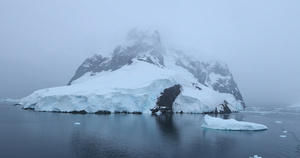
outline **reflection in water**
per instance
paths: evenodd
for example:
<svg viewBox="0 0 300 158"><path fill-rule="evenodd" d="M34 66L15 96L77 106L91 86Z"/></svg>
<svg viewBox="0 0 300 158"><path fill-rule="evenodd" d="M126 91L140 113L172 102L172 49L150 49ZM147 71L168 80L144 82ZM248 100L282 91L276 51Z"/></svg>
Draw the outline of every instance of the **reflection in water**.
<svg viewBox="0 0 300 158"><path fill-rule="evenodd" d="M235 114L210 114L212 115L210 116L217 117L224 119L231 119L232 118L238 121L243 121L244 120L244 116L239 114L233 113Z"/></svg>
<svg viewBox="0 0 300 158"><path fill-rule="evenodd" d="M180 136L179 137L179 132L174 123L173 122L173 114L165 113L167 114L156 115L152 115L156 117L156 121L161 132L162 132L162 136L166 137L167 139L171 139L173 141L178 141Z"/></svg>
<svg viewBox="0 0 300 158"><path fill-rule="evenodd" d="M234 137L232 134L234 133L227 133L227 135L225 135L222 133L220 133L225 131L220 131L207 129L203 129L202 132L203 139L203 143L207 145L201 147L203 152L207 152L207 155L213 155L216 157L231 157L232 150L236 147L236 142L238 137Z"/></svg>
<svg viewBox="0 0 300 158"><path fill-rule="evenodd" d="M300 145L299 143L296 147L296 152L299 157L300 157Z"/></svg>
<svg viewBox="0 0 300 158"><path fill-rule="evenodd" d="M282 130L280 131L286 131L286 133L290 134L292 137L294 141L294 143L290 142L291 144L289 145L294 146L295 144L295 152L298 157L300 157L300 140L295 133L296 132L290 131L292 130L287 131L284 127L286 125L282 124L277 124L279 123L275 124L279 126L278 127ZM291 150L290 148L289 150Z"/></svg>
<svg viewBox="0 0 300 158"><path fill-rule="evenodd" d="M74 126L72 131L70 144L71 144L73 157L139 157L145 155L151 155L159 157L165 157L160 139L158 132L158 129L153 128L153 124L155 120L149 122L149 116L146 120L144 115L132 115L116 114L118 115L106 116L100 116L90 115L94 118L89 118L89 120L82 122L80 126Z"/></svg>
<svg viewBox="0 0 300 158"><path fill-rule="evenodd" d="M104 139L94 133L90 132L85 132L89 129L87 129L86 130L84 126L75 126L72 133L71 137L72 157L84 158L103 157L129 157L129 154L125 151L127 150L120 150L117 143L112 139Z"/></svg>
<svg viewBox="0 0 300 158"><path fill-rule="evenodd" d="M291 133L294 139L297 143L296 148L295 146L295 151L298 156L300 157L300 141L294 132L290 132L289 131L290 135Z"/></svg>
<svg viewBox="0 0 300 158"><path fill-rule="evenodd" d="M255 134L255 132L237 132L209 130L201 128L201 120L204 115L190 115L168 114L162 114L160 115L142 116L128 115L118 115L103 117L99 119L93 118L87 122L82 122L81 126L74 126L71 136L71 144L73 157L139 157L143 156L156 157L231 157L246 155L241 151L237 150L240 139L245 137L248 138ZM101 121L100 127L98 122L96 122L97 120Z"/></svg>
<svg viewBox="0 0 300 158"><path fill-rule="evenodd" d="M113 144L112 140L107 140L99 139L98 137L94 136L90 136L85 134L81 134L78 132L74 132L72 136L71 143L73 150L73 157L89 157L87 158L96 157L107 157L130 156L123 150L119 150L116 145L115 147ZM110 144L112 145L110 146L106 146Z"/></svg>
<svg viewBox="0 0 300 158"><path fill-rule="evenodd" d="M262 115L253 113L239 113L227 115L218 115L218 117L225 118L234 118L239 121L242 120L259 123L267 125L269 129L265 131L255 132L224 131L210 130L201 128L203 121L203 115L178 114L154 116L145 114L141 115L126 115L122 114L108 115L82 115L51 113L42 113L31 111L25 111L14 107L1 105L0 108L0 157L90 157L198 157L212 158L219 157L249 157L254 155L258 155L264 157L300 157L300 151L299 130L298 123L299 115L293 115L287 114L283 116L279 114ZM282 134L284 130L288 131L287 138L280 138L278 134ZM284 122L281 124L275 123L275 119ZM75 122L80 122L80 125L74 125Z"/></svg>
<svg viewBox="0 0 300 158"><path fill-rule="evenodd" d="M216 117L218 117L224 119L230 119L230 114L211 114L211 116Z"/></svg>

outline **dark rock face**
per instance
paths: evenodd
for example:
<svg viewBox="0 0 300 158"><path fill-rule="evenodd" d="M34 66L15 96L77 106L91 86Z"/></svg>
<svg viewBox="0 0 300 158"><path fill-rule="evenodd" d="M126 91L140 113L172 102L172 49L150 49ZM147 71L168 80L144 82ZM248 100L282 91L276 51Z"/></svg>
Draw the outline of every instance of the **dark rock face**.
<svg viewBox="0 0 300 158"><path fill-rule="evenodd" d="M175 100L180 93L181 91L181 85L178 85L178 84L166 89L162 92L160 97L158 97L156 105L158 106L158 108L161 112L165 112L170 110L171 113L172 111L172 107ZM158 112L155 110L154 110L154 111Z"/></svg>
<svg viewBox="0 0 300 158"><path fill-rule="evenodd" d="M216 106L215 110L209 112L205 112L202 114L228 114L236 112L237 111L231 111L229 107L228 108L228 104L225 100L222 105L221 103L217 108ZM222 110L218 111L218 108Z"/></svg>
<svg viewBox="0 0 300 158"><path fill-rule="evenodd" d="M192 83L192 84L196 89L201 90L202 90L196 83Z"/></svg>
<svg viewBox="0 0 300 158"><path fill-rule="evenodd" d="M218 111L216 107L215 110L213 113L218 114L226 114L231 113L236 111L231 111L229 107L228 108L228 104L225 100L224 103L219 105L220 106L224 107L223 108L223 110Z"/></svg>
<svg viewBox="0 0 300 158"><path fill-rule="evenodd" d="M33 108L21 108L24 110L36 110Z"/></svg>
<svg viewBox="0 0 300 158"><path fill-rule="evenodd" d="M128 112L130 111L114 111L115 114L142 114L142 112L138 111Z"/></svg>
<svg viewBox="0 0 300 158"><path fill-rule="evenodd" d="M180 66L186 69L191 73L193 74L195 78L197 78L198 82L202 84L207 86L211 86L214 90L219 92L222 93L226 93L233 94L236 99L242 104L245 109L246 107L243 98L231 73L227 65L223 63L213 62L214 63L209 63L198 61L194 61L187 56L183 54L179 51L175 52L178 54L183 58L177 58L176 65ZM220 77L216 81L212 80L215 79L210 76L215 74ZM183 60L186 61L190 61L188 62L183 62Z"/></svg>
<svg viewBox="0 0 300 158"><path fill-rule="evenodd" d="M88 113L84 110L79 110L81 111L71 111L68 113L79 114L86 114Z"/></svg>
<svg viewBox="0 0 300 158"><path fill-rule="evenodd" d="M100 55L94 55L93 57L86 59L83 63L77 70L75 74L72 78L68 84L69 86L71 83L71 82L79 78L84 75L84 74L88 72L93 72L96 68L97 70L98 65L99 65L104 62L108 60L108 58L104 58Z"/></svg>
<svg viewBox="0 0 300 158"><path fill-rule="evenodd" d="M96 112L94 113L96 114L111 114L111 112L106 110L100 110Z"/></svg>
<svg viewBox="0 0 300 158"><path fill-rule="evenodd" d="M73 81L79 78L88 72L91 72L91 76L92 75L99 72L106 71L114 71L121 68L125 65L130 65L134 58L138 60L150 63L160 67L164 67L164 60L162 54L165 50L160 42L160 38L158 32L156 32L152 35L149 35L143 32L135 32L133 29L128 35L128 39L134 44L127 46L120 46L116 47L110 57L103 57L100 55L94 55L93 57L86 59L83 63L77 70L75 74L69 82L68 85L72 84L72 80Z"/></svg>
<svg viewBox="0 0 300 158"><path fill-rule="evenodd" d="M142 112L136 111L135 111L131 114L142 114Z"/></svg>

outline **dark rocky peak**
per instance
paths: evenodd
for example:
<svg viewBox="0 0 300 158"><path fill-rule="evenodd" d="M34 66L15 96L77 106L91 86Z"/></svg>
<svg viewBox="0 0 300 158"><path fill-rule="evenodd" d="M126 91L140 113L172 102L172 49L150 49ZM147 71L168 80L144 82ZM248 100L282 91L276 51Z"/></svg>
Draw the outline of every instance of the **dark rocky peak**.
<svg viewBox="0 0 300 158"><path fill-rule="evenodd" d="M160 40L160 37L158 31L153 31L137 29L133 29L128 33L127 38L127 42L123 45L116 47L111 56L112 56L112 61L117 61L115 62L126 64L132 62L132 59L135 58L138 60L147 62L156 65L160 67L164 67L164 62L163 55L162 55L165 51L165 49L162 44Z"/></svg>
<svg viewBox="0 0 300 158"><path fill-rule="evenodd" d="M134 29L129 32L127 37L128 39L125 44L117 46L114 50L109 56L105 57L98 55L94 55L93 57L86 59L83 63L77 70L75 74L72 78L68 84L69 85L75 80L79 78L88 72L91 72L91 76L99 72L106 71L114 71L121 68L126 65L130 65L133 61L133 59L137 59L137 60L150 63L162 68L164 67L164 59L162 54L165 52L165 49L160 41L160 39L158 31L145 31L138 29Z"/></svg>
<svg viewBox="0 0 300 158"><path fill-rule="evenodd" d="M222 76L232 76L227 65L227 64L220 62L213 62L211 63L210 63L209 67L209 71L212 72L213 72Z"/></svg>
<svg viewBox="0 0 300 158"><path fill-rule="evenodd" d="M179 50L171 50L175 59L175 64L188 70L198 81L200 83L217 91L221 93L226 93L233 94L234 97L242 104L244 108L246 107L243 98L231 73L227 65L228 64L223 63L223 62L205 59L203 60L188 56L183 53Z"/></svg>
<svg viewBox="0 0 300 158"><path fill-rule="evenodd" d="M102 65L109 60L109 57L104 57L100 55L93 55L95 56L86 59L79 67L76 71L75 75L72 77L68 84L69 85L71 85L72 81L73 81L79 78L85 74L85 73L89 72L93 72Z"/></svg>

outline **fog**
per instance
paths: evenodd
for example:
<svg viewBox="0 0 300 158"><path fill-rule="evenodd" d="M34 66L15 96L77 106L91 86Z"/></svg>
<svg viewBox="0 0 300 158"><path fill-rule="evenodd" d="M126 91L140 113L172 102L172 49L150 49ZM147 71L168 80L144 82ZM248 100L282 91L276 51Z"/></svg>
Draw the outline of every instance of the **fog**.
<svg viewBox="0 0 300 158"><path fill-rule="evenodd" d="M199 54L203 53L211 55L227 63L233 75L248 106L257 106L266 105L270 106L289 105L300 101L300 96L298 88L300 88L300 49L299 45L300 37L300 24L299 20L300 10L300 0L294 0L285 1L279 0L212 0L208 1L200 0L179 1L169 0L162 1L158 0L129 0L125 1L117 0L104 1L100 0L89 0L85 1L75 0L53 0L49 1L31 0L22 1L21 0L0 1L0 70L1 74L0 83L0 98L23 98L37 89L66 85L73 75L78 67L86 58L96 54L107 53L124 38L128 31L135 27L144 28L156 28L160 33L163 42L167 45L184 47L198 50Z"/></svg>

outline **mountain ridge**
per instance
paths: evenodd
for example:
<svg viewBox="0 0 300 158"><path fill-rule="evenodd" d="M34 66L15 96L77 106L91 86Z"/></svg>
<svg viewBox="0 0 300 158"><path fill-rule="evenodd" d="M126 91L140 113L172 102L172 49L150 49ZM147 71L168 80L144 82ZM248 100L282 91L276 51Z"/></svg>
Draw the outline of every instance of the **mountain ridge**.
<svg viewBox="0 0 300 158"><path fill-rule="evenodd" d="M242 104L244 108L246 107L243 98L231 73L228 67L225 63L218 61L210 61L212 62L203 61L193 58L192 58L185 54L182 50L165 48L161 42L159 34L157 30L154 30L151 35L150 31L145 31L137 29L133 29L128 33L127 38L132 43L125 45L120 45L116 47L112 53L108 56L104 57L101 55L94 55L93 57L86 59L83 63L77 70L75 74L69 82L68 85L71 85L72 82L85 74L85 73L90 72L94 75L103 71L114 71L118 69L127 64L130 64L134 58L143 61L156 65L160 67L165 67L164 62L165 58L172 57L176 65L185 68L197 78L200 83L213 89L221 93L228 93L233 94L236 99Z"/></svg>

